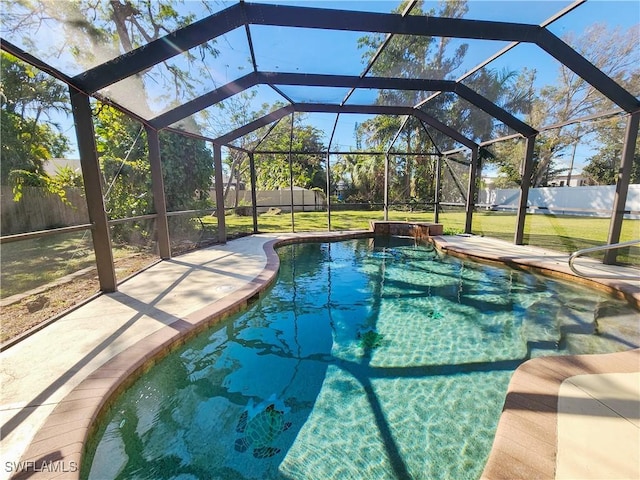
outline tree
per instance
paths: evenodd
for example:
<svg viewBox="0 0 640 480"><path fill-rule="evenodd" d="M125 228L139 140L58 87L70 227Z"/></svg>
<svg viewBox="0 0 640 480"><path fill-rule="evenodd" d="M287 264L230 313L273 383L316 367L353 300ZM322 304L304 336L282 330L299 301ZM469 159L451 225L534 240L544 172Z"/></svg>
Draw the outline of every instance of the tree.
<svg viewBox="0 0 640 480"><path fill-rule="evenodd" d="M372 66L371 72L377 75L383 74L394 77L413 78L447 78L461 63L468 48L467 44L462 44L454 49L453 55L447 55L447 48L451 42L450 38L443 37L413 36L395 35ZM454 0L445 2L441 2L439 10L424 11L424 1L419 1L415 7L411 10L410 15L418 15L441 16L452 18L460 18L466 14L468 9L466 0ZM363 62L369 62L386 36L382 34L371 34L358 39L359 47L364 49ZM399 92L386 90L380 93L380 99L388 98L391 102L396 94L405 99L412 96L416 102L425 97L425 92ZM400 13L404 11L408 3L404 1L391 13Z"/></svg>
<svg viewBox="0 0 640 480"><path fill-rule="evenodd" d="M615 107L611 102L583 79L561 64L554 84L544 86L535 91L533 87L536 71L531 71L520 76L521 90L529 94L530 110L525 112L525 121L535 127L564 123L570 120L610 110ZM623 138L621 132L613 132L599 122L583 122L578 125L569 125L545 131L537 136L533 157L534 169L530 180L533 187L545 186L548 180L567 169L558 165L560 159L571 154L571 150L578 143L594 145L600 154L594 155L595 163L587 172L598 177L597 171L608 162L610 166L618 162L609 157L617 150L620 154L621 143L614 145L611 140ZM632 28L628 30L610 29L603 23L590 26L581 36L567 35L563 39L601 70L631 92L640 92L640 70L636 48L639 41L637 29ZM490 148L495 157L490 162L497 165L500 177L496 185L515 186L521 183L520 166L524 156L524 145L506 141L495 144ZM600 181L611 182L612 175L607 179L602 176ZM603 156L607 157L603 164Z"/></svg>
<svg viewBox="0 0 640 480"><path fill-rule="evenodd" d="M448 79L454 78L465 57L468 45L464 42L452 48L451 39L443 37L413 36L395 35L370 69L375 75L411 78L425 78ZM406 123L394 146L395 151L424 152L424 156L397 156L393 162L391 190L391 198L425 201L433 200L435 193L435 163L431 154L437 149L443 151L453 148L455 141L431 127L428 132L419 122L411 120ZM423 103L420 108L471 139L484 140L497 130L494 119L452 93L442 93L434 97L427 97L432 92L382 91L378 96L378 103L387 104L416 105ZM530 71L519 75L507 70L496 71L485 67L466 79L464 83L495 103L516 113L529 112L531 97L527 82ZM402 124L400 118L379 116L362 124L361 131L364 140L370 147L386 150ZM409 15L425 15L460 18L467 13L467 1L440 2L438 9L424 10L424 3L419 1ZM361 47L367 48L363 57L366 61L374 54L383 38L380 34L363 37L360 41ZM404 9L404 4L397 9L396 14Z"/></svg>
<svg viewBox="0 0 640 480"><path fill-rule="evenodd" d="M323 133L316 128L305 124L305 116L299 114L294 117L293 136L293 141L291 141L291 123L283 120L277 125L260 146L261 151L281 151L283 154L262 154L256 155L257 172L256 186L260 189L270 190L288 188L290 183L289 156L288 152L290 147L292 152L311 152L309 153L292 153L291 158L293 185L304 188L313 188L326 189L326 172L324 168L324 155L317 153L327 150L322 141Z"/></svg>
<svg viewBox="0 0 640 480"><path fill-rule="evenodd" d="M96 111L96 141L100 159L100 164L105 180L105 206L110 218L126 218L154 212L150 165L145 131L141 125L117 110L104 105ZM165 200L168 211L194 210L210 208L212 204L208 196L213 174L212 153L207 147L204 141L169 132L160 132L159 138ZM124 224L115 226L114 234L124 240L129 240L129 229L133 228L145 236L150 234L151 226L131 226ZM181 229L186 227L178 221L172 221L169 225Z"/></svg>
<svg viewBox="0 0 640 480"><path fill-rule="evenodd" d="M587 159L587 165L583 168L583 173L596 183L603 185L612 185L616 183L618 176L618 172L621 166L621 158L623 147L624 132L626 125L625 117L615 117L599 124L595 126L595 133L600 142L597 152L592 156ZM640 136L636 140L632 165L630 183L635 184L640 183Z"/></svg>
<svg viewBox="0 0 640 480"><path fill-rule="evenodd" d="M98 104L94 115L97 150L100 158L100 164L105 180L105 205L110 218L125 218L150 213L154 211L148 150L145 131L139 123L117 110L107 105ZM169 132L160 132L159 137L166 205L169 211L198 209L210 206L208 195L213 171L212 160L212 152L208 150L204 141ZM125 224L115 226L114 235L128 241L131 228L146 236L150 235L150 229L143 227L130 227Z"/></svg>
<svg viewBox="0 0 640 480"><path fill-rule="evenodd" d="M104 178L104 187L105 207L110 218L115 219L147 214L153 212L153 203L150 173L150 169L147 154L146 136L141 125L117 110L107 105L98 104L94 114L94 119L97 151L100 159L100 165ZM116 230L127 230L119 226Z"/></svg>
<svg viewBox="0 0 640 480"><path fill-rule="evenodd" d="M640 40L638 29L633 27L625 31L618 28L611 29L605 24L598 23L587 28L581 36L567 35L563 39L602 71L630 91L640 92L640 67L637 62L637 46ZM533 125L545 125L565 122L569 120L604 111L611 110L615 105L578 75L563 65L559 69L556 82L541 89L540 98L536 105L532 121ZM533 186L544 185L553 161L560 156L578 140L595 133L595 143L607 143L607 136L599 134L597 124L583 122L578 129L574 126L561 127L545 133L537 143L539 162L532 181Z"/></svg>
<svg viewBox="0 0 640 480"><path fill-rule="evenodd" d="M371 203L381 203L384 199L384 184L385 180L384 175L384 157L379 155L360 156L354 172L354 183L359 195L364 196L364 199Z"/></svg>
<svg viewBox="0 0 640 480"><path fill-rule="evenodd" d="M445 78L460 64L467 48L466 44L459 46L451 57L446 58L445 53L449 38L394 36L370 69L375 75L410 78ZM432 162L415 162L418 157L404 156L391 156L390 195L392 199L425 198L433 197L432 185L433 169ZM362 156L354 166L354 177L359 180L359 192L353 195L353 200L381 201L384 195L384 155L374 157ZM358 135L369 148L383 152L391 147L391 142L403 124L403 119L397 116L379 115L360 124ZM432 141L418 123L410 117L393 147L395 151L417 152L433 150ZM378 93L377 103L385 105L415 105L421 102L429 92L382 90ZM359 40L360 48L366 48L362 60L369 60L383 40L382 34L364 36ZM456 18L467 12L466 2L449 2L442 6L440 13ZM435 9L425 13L420 1L411 11L410 15L436 15ZM399 13L405 9L405 4L401 4L394 13Z"/></svg>
<svg viewBox="0 0 640 480"><path fill-rule="evenodd" d="M305 115L299 114L294 116L293 135L293 142L291 142L291 128L290 117L281 119L275 126L271 124L244 135L235 141L235 145L245 150L253 150L259 145L258 150L282 153L255 154L256 176L256 189L271 190L289 188L290 183L289 154L290 147L292 152L311 152L306 154L294 153L291 158L294 187L315 188L326 189L326 173L324 169L325 155L314 153L327 150L322 141L323 132L307 124ZM233 97L233 103L226 105L226 122L215 126L220 133L230 131L283 106L277 103L273 105L263 104L258 111L251 110L251 102L256 92L244 92ZM229 181L225 190L228 195L230 185L235 178L236 185L250 184L249 158L245 153L240 150L230 149L224 160L229 173Z"/></svg>
<svg viewBox="0 0 640 480"><path fill-rule="evenodd" d="M439 37L396 35L390 41L371 67L372 74L379 76L434 79L448 79L461 64L467 51L468 45L463 43L449 53L451 38ZM402 123L400 119L383 116L378 116L371 120L363 123L360 127L365 141L369 146L383 148L388 145ZM388 105L416 105L426 99L432 92L411 91L381 90L378 95L377 103ZM439 10L424 11L424 1L419 1L409 14L414 15L445 16L451 18L459 18L464 16L468 10L466 0L439 3ZM405 130L404 146L416 151L431 144L423 130L414 126ZM364 49L362 62L368 62L376 52L385 37L381 34L373 34L359 38L359 47ZM451 100L451 96L442 94L428 104L439 110ZM400 13L405 10L407 2L403 2L393 13ZM404 143L400 140L398 150L402 149Z"/></svg>
<svg viewBox="0 0 640 480"><path fill-rule="evenodd" d="M522 165L525 154L525 140L521 139L510 139L492 144L486 151L490 153L486 163L496 165L499 175L495 182L495 188L516 188L522 184ZM535 177L540 164L543 159L540 155L552 148L549 138L541 134L536 140L532 159L533 165L532 173L529 180L531 185L540 186L546 183L549 179L566 172L567 168L557 167L554 161L549 163L545 170L545 175L540 179L541 184L535 185Z"/></svg>
<svg viewBox="0 0 640 480"><path fill-rule="evenodd" d="M0 52L0 97L1 113L0 124L2 139L1 147L0 180L3 185L11 185L19 189L20 185L47 186L47 181L43 163L49 159L63 156L69 149L68 139L58 131L58 127L48 115L54 111L64 112L69 110L67 90L64 86L51 77L12 56L4 52Z"/></svg>
<svg viewBox="0 0 640 480"><path fill-rule="evenodd" d="M104 2L85 0L54 2L46 0L26 0L3 3L3 22L8 32L21 40L22 44L33 47L40 57L62 67L62 71L76 69L85 70L122 55L192 23L201 15L211 11L208 1L182 3L176 0L111 0ZM218 55L214 41L209 41L170 60L108 87L102 94L116 101L127 99L129 108L144 117L156 116L153 105L161 103L170 106L180 104L188 95L192 99L194 88L205 78L210 78L211 74L205 61ZM65 49L60 51L56 45L46 48L47 42L39 41L47 30L62 32L66 39Z"/></svg>
<svg viewBox="0 0 640 480"><path fill-rule="evenodd" d="M216 135L221 135L247 124L266 114L270 108L268 104L263 104L257 112L252 109L252 102L258 93L254 90L241 92L216 105L216 110L221 110L219 115L212 115L206 110L201 113L209 131ZM250 184L249 157L241 150L229 148L223 161L228 172L228 180L225 186L224 195L226 205L231 185L235 179L234 200L234 207L239 207L239 191L241 183ZM256 146L262 135L267 132L263 129L258 129L241 137L234 142L236 146L249 151ZM275 104L271 109L281 106Z"/></svg>
<svg viewBox="0 0 640 480"><path fill-rule="evenodd" d="M175 210L200 209L210 207L211 203L208 193L212 184L213 168L213 155L204 141L169 132L161 132L159 136L166 204L168 209Z"/></svg>
<svg viewBox="0 0 640 480"><path fill-rule="evenodd" d="M15 37L22 36L22 44L31 45L40 57L51 60L55 65L65 65L60 69L87 69L144 45L191 23L204 12L210 11L207 2L184 4L174 0L141 0L134 2L128 0L55 2L43 0L32 0L4 5L3 20ZM153 210L146 136L140 125L113 108L97 102L94 115L100 164L106 179L106 206L112 219L149 213ZM159 108L167 109L182 103L186 97L193 98L194 90L201 79L211 77L206 60L216 56L215 41L211 41L111 86L101 92L103 96L118 101L126 98L128 108L145 118L156 116ZM207 196L213 173L211 153L203 142L171 133L160 132L161 155L167 205L171 211L198 208L208 204ZM32 38L24 38L25 32L36 37L48 29L64 32L67 43L65 51L47 50L46 43L35 44ZM197 133L199 128L191 118L182 122ZM123 224L115 227L124 231L129 225Z"/></svg>
<svg viewBox="0 0 640 480"><path fill-rule="evenodd" d="M487 66L464 79L463 83L503 109L514 115L530 115L535 97L533 87L536 71L524 68L520 73L506 69L494 69ZM451 126L464 135L476 141L483 141L495 136L506 135L513 132L504 125L497 123L494 118L480 109L459 98L454 98L448 106L447 124Z"/></svg>

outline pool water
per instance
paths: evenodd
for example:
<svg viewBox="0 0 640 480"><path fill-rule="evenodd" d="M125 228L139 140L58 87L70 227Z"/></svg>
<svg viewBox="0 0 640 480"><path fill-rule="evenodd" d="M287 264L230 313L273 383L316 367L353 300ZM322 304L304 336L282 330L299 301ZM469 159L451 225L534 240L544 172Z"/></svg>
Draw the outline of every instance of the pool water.
<svg viewBox="0 0 640 480"><path fill-rule="evenodd" d="M622 351L640 345L637 312L602 294L524 272L472 262L440 254L431 247L415 245L412 240L399 238L290 245L279 249L281 265L277 283L253 308L220 324L170 354L119 397L101 423L83 469L84 478L171 479L475 479L480 476L489 453L511 375L517 366L532 356Z"/></svg>

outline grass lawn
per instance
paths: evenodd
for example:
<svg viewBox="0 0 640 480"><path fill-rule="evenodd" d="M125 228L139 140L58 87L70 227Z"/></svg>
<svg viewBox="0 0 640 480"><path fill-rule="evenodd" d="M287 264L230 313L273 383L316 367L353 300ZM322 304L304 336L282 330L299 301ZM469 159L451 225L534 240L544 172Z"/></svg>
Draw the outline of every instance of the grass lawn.
<svg viewBox="0 0 640 480"><path fill-rule="evenodd" d="M570 253L583 248L606 244L610 222L609 218L602 218L530 214L526 216L524 240L525 244L542 247L561 252ZM513 241L516 221L516 213L478 211L474 213L472 230L474 234ZM345 230L368 229L370 219L383 220L383 211L332 211L331 226L332 230ZM299 232L327 230L327 212L296 212L295 217L295 230ZM282 213L278 215L263 214L258 217L258 227L260 232L291 232L291 213ZM462 211L446 212L440 214L440 222L444 225L445 235L464 232L465 215ZM252 218L228 214L226 221L229 232L239 232L250 233L252 229ZM419 212L389 211L389 220L433 221L433 212ZM640 220L624 220L620 242L640 239ZM620 250L619 261L640 266L640 246ZM202 221L215 223L215 217L206 217Z"/></svg>
<svg viewBox="0 0 640 480"><path fill-rule="evenodd" d="M91 235L77 232L1 245L1 266L0 296L4 298L48 284L66 275L95 265ZM564 252L606 243L610 220L584 217L559 217L547 215L528 215L526 220L525 243ZM17 303L4 307L0 312L0 341L5 341L35 325L62 312L98 291L99 287L95 270L64 284L46 291L47 305L41 310L31 313L26 306L37 295L32 295ZM474 214L473 233L512 241L516 218L515 214L483 211ZM113 252L116 265L116 275L120 279L147 266L157 258L149 248L142 249L127 245L114 245ZM184 238L173 236L174 250L194 248L203 241L216 238L216 217L202 217L202 223L193 221ZM370 219L383 220L383 211L332 211L332 230L368 229ZM300 212L295 214L296 231L327 231L327 212ZM260 232L288 232L292 230L290 212L277 215L261 215L258 220ZM441 214L440 222L444 224L446 234L460 233L464 230L465 212L447 210ZM229 236L252 233L252 217L228 215L226 221ZM390 211L389 218L394 220L433 221L433 213ZM640 220L623 222L622 241L640 238ZM620 251L619 261L640 266L640 248L635 247L631 250Z"/></svg>
<svg viewBox="0 0 640 480"><path fill-rule="evenodd" d="M95 256L93 252L92 239L90 233L78 232L69 233L4 244L1 248L0 265L0 297L4 298L15 294L22 293L54 281L64 276L78 271L88 267L95 267ZM118 247L114 246L113 251L114 259L122 259L140 252L139 249L122 246Z"/></svg>
<svg viewBox="0 0 640 480"><path fill-rule="evenodd" d="M5 297L44 285L70 273L95 265L90 235L78 232L6 244L1 247L1 271L0 296ZM609 219L530 214L526 218L525 243L567 253L583 248L606 243L609 226ZM486 236L512 241L516 219L515 214L483 211L474 214L473 233ZM383 220L383 211L334 211L332 213L332 230L345 230L368 229L370 219ZM295 231L322 231L327 229L327 212L296 212L295 217ZM282 213L278 215L263 214L257 219L260 232L291 232L291 213ZM464 229L465 215L460 211L445 211L440 218L447 234L461 233ZM227 215L226 219L229 235L252 232L252 218L248 216ZM433 221L433 212L419 212L389 211L390 220ZM621 242L640 238L640 220L624 220ZM640 266L640 247L620 251L619 261ZM137 253L136 249L121 246L114 248L114 258L120 258ZM201 219L209 227L215 227L216 218L208 216Z"/></svg>
<svg viewBox="0 0 640 480"><path fill-rule="evenodd" d="M91 235L80 232L76 232L5 244L1 248L1 296L5 297L18 293L22 293L38 286L46 284L63 276L95 265L95 258L92 247Z"/></svg>

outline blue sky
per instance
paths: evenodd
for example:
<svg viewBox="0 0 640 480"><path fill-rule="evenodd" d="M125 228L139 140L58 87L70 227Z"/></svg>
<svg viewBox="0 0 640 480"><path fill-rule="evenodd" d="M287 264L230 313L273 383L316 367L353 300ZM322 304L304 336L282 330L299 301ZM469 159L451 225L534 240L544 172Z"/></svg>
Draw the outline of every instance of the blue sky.
<svg viewBox="0 0 640 480"><path fill-rule="evenodd" d="M357 39L363 35L358 32L329 32L316 30L251 26L259 70L276 71L358 75L363 71L362 50L357 48ZM559 20L550 25L549 29L559 37L571 32L578 34L595 21L625 28L637 26L640 19L640 4L635 1L604 1L590 0ZM488 1L470 0L467 18L539 24L572 3L567 1ZM533 44L522 44L491 64L491 68L519 71L524 68L535 68L537 72L537 87L553 84L561 64ZM309 87L279 87L296 101L309 100L339 102L348 89ZM464 62L455 74L462 74L505 46L508 42L464 40L470 46ZM347 149L356 146L353 134L355 122L361 123L372 116L358 115L341 115L338 124L332 145ZM382 1L344 2L321 1L317 2L299 1L290 3L296 5L320 6L328 8L369 8L373 11L389 11L395 3ZM307 120L325 132L327 142L335 120L335 115L321 114L307 114ZM350 98L349 103L374 103L376 91L359 91ZM581 145L577 152L576 157L579 169L590 152L586 145ZM267 88L262 88L260 93L270 102L280 100L279 95Z"/></svg>
<svg viewBox="0 0 640 480"><path fill-rule="evenodd" d="M357 41L363 34L359 32L329 32L319 30L250 26L259 69L269 71L359 75L363 71L362 50L357 48ZM640 21L640 2L635 0L623 1L590 0L548 27L558 37L570 32L578 34L595 21L624 28L637 27ZM498 1L470 0L466 18L538 24L571 3L567 1ZM218 39L215 46L221 52L217 59L207 62L206 73L218 86L248 73L252 70L247 42L242 27ZM554 83L559 63L533 45L521 45L491 64L491 68L505 68L518 71L525 67L537 69L538 86ZM256 0L260 3L279 3L330 8L389 12L398 2L367 0L345 2L300 0L291 2ZM282 87L283 91L296 101L316 100L337 103L344 97L347 89L331 89L292 87ZM461 74L505 46L507 42L481 41L467 41L469 49L463 64L454 74ZM353 135L355 122L361 123L371 116L353 115L341 115L333 144L345 149L355 146ZM336 115L322 114L308 114L308 121L325 132L325 140L328 141ZM251 107L257 110L263 104L285 100L268 87L260 87ZM360 91L351 98L349 103L373 103L376 91ZM155 107L162 111L168 108L172 96L166 95L164 99L159 98ZM236 2L218 1L213 4L213 10L219 10ZM73 138L73 130L68 120L62 122L64 131ZM226 115L224 111L212 107L209 111L214 115ZM184 8L193 8L198 3L187 1ZM206 93L205 86L192 96ZM584 157L582 148L578 155ZM427 10L434 3L428 3ZM175 59L177 65L181 60Z"/></svg>

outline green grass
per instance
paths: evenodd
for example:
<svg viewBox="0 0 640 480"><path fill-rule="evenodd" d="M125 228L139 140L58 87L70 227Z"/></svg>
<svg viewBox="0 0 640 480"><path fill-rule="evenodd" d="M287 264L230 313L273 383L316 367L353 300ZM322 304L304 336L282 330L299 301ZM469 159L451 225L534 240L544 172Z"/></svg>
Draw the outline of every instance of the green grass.
<svg viewBox="0 0 640 480"><path fill-rule="evenodd" d="M27 291L55 280L65 275L95 265L90 235L77 232L6 244L1 247L1 272L0 295L4 297ZM525 243L567 253L583 248L606 244L610 219L545 215L527 215L525 227ZM513 241L516 216L510 213L481 211L474 214L473 233L490 237ZM370 220L383 220L383 211L332 211L331 230L347 230L368 229ZM327 231L327 212L296 212L295 217L295 231ZM259 215L258 224L260 232L291 232L291 213L283 213L279 215ZM465 213L460 211L444 211L439 219L448 235L464 231ZM226 221L229 235L252 232L252 217L228 215ZM433 221L433 212L418 212L390 211L389 220ZM640 238L640 220L624 220L620 242ZM638 266L640 262L640 248L620 250L619 261ZM126 246L114 247L114 257L131 254L131 249ZM203 222L215 232L216 217L202 217Z"/></svg>
<svg viewBox="0 0 640 480"><path fill-rule="evenodd" d="M73 273L88 267L95 267L95 256L93 252L92 239L90 233L74 232L3 244L0 251L0 297L5 298L14 294L23 293L56 280L68 274ZM113 254L116 259L130 255L140 250L133 247L114 245Z"/></svg>
<svg viewBox="0 0 640 480"><path fill-rule="evenodd" d="M1 273L0 294L3 298L8 296L27 291L55 280L67 274L72 273L95 264L90 234L85 235L81 232L76 232L5 244L1 248Z"/></svg>
<svg viewBox="0 0 640 480"><path fill-rule="evenodd" d="M581 249L606 244L610 225L610 219L586 217L528 214L525 222L524 243L531 245L568 253ZM473 233L513 241L515 228L516 218L515 214L511 214L496 212L481 212L474 214ZM624 220L620 241L623 242L640 238L640 220ZM638 249L634 247L634 256L636 256L636 263L640 263L640 257L637 257Z"/></svg>
<svg viewBox="0 0 640 480"><path fill-rule="evenodd" d="M566 253L571 253L579 249L606 244L610 222L609 218L602 218L529 214L525 222L524 243ZM514 240L516 217L515 213L479 211L474 213L472 230L474 234L510 241ZM383 220L383 211L332 211L331 230L347 230L368 229L370 219ZM295 217L295 230L299 232L327 230L327 212L296 212ZM291 213L283 213L279 215L262 214L258 218L258 227L260 232L291 232ZM440 222L444 225L446 234L464 232L465 214L461 211L446 211L440 214ZM234 215L230 215L225 218L229 232L251 233L252 229L252 218ZM433 221L433 212L419 212L389 211L389 220ZM620 242L640 239L640 220L624 220ZM620 250L619 262L640 265L640 247ZM204 222L215 222L215 218L206 218Z"/></svg>

